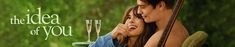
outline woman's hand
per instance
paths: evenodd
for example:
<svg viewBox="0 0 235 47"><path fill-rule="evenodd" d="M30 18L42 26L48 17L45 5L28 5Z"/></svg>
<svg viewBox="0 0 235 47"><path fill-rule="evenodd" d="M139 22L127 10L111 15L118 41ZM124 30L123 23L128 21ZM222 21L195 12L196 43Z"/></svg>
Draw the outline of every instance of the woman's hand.
<svg viewBox="0 0 235 47"><path fill-rule="evenodd" d="M112 39L116 39L119 40L120 43L123 44L125 43L125 40L128 34L128 30L127 32L128 28L127 25L123 24L118 24L114 29L112 32Z"/></svg>

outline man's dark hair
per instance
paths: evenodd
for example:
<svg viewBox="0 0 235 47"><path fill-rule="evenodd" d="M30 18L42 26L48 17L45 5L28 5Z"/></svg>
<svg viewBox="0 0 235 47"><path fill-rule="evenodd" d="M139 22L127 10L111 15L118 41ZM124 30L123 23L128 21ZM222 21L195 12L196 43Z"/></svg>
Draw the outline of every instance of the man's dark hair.
<svg viewBox="0 0 235 47"><path fill-rule="evenodd" d="M172 9L173 9L173 8L175 1L176 0L140 0L142 1L148 4L149 4L154 8L156 8L156 5L161 1L165 2L166 3L166 7Z"/></svg>

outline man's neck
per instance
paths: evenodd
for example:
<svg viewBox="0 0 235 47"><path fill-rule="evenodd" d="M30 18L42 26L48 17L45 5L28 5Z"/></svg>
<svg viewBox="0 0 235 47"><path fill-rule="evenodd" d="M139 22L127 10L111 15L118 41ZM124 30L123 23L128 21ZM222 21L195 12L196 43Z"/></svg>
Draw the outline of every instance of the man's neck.
<svg viewBox="0 0 235 47"><path fill-rule="evenodd" d="M159 30L163 30L164 32L164 30L166 27L166 26L168 23L170 17L173 13L172 9L165 9L165 11L161 12L164 14L160 17L162 18L157 22L156 21L156 25L157 25Z"/></svg>

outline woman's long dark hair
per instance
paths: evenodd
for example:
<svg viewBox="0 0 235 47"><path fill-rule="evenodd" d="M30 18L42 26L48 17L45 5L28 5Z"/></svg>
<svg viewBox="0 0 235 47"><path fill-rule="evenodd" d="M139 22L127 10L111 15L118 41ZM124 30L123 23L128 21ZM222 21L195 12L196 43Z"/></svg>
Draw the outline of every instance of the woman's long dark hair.
<svg viewBox="0 0 235 47"><path fill-rule="evenodd" d="M144 47L144 46L149 39L155 32L157 28L157 27L155 23L146 23L144 22L144 30L142 32L136 41L134 45L134 47ZM142 16L140 16L142 15L137 13L138 6L136 6L134 7L128 8L125 12L125 14L124 14L122 23L125 24L125 23L128 18L128 13L129 15L130 11L133 11L134 16L136 16L138 18L143 20L143 22L144 20Z"/></svg>

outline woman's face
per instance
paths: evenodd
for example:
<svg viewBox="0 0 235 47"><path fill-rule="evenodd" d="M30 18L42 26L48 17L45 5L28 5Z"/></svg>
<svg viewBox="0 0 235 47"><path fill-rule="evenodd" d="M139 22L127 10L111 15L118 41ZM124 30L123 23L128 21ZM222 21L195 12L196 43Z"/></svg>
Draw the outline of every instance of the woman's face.
<svg viewBox="0 0 235 47"><path fill-rule="evenodd" d="M127 19L125 24L127 24L129 33L128 36L139 36L143 31L144 27L144 23L143 19L139 18L135 16L134 15L132 9L128 15L127 14Z"/></svg>

